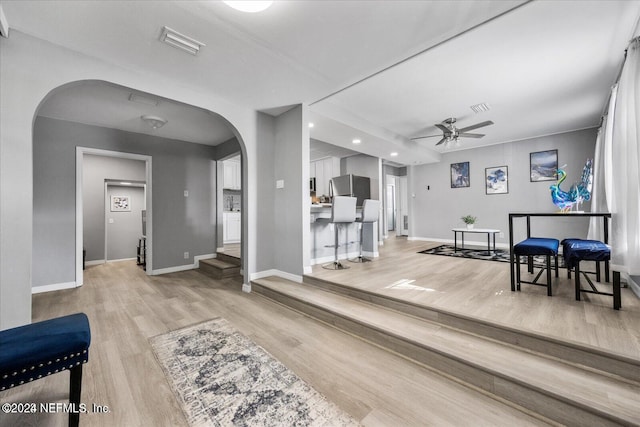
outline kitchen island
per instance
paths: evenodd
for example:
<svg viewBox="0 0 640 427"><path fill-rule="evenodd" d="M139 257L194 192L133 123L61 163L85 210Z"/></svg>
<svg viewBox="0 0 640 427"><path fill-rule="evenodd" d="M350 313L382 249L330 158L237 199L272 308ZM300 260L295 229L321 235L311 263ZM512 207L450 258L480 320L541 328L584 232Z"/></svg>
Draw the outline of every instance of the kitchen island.
<svg viewBox="0 0 640 427"><path fill-rule="evenodd" d="M310 261L311 265L327 263L334 260L334 249L332 246L335 240L334 229L334 225L330 223L331 219L331 204L312 204L310 210L310 244L311 248ZM339 259L354 258L359 255L359 222L347 225L340 225L339 232L339 242L338 255ZM364 235L363 252L363 256L371 258L379 256L378 249L378 226L376 222L372 224L365 224L363 228ZM360 219L362 208L358 207L356 211L356 217ZM345 248L345 242L350 243Z"/></svg>

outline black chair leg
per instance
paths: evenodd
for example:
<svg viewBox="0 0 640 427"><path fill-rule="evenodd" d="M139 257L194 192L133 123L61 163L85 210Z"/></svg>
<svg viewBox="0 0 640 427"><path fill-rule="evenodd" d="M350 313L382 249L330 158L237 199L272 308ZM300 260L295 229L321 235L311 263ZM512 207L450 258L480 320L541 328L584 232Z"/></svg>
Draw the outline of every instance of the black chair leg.
<svg viewBox="0 0 640 427"><path fill-rule="evenodd" d="M69 400L72 405L72 410L69 414L69 421L68 423L69 427L79 427L80 406L81 400L82 370L83 365L81 364L70 369L70 383Z"/></svg>
<svg viewBox="0 0 640 427"><path fill-rule="evenodd" d="M575 299L578 301L582 300L581 299L581 294L580 289L581 291L580 274L580 270L579 261L577 261L575 267Z"/></svg>
<svg viewBox="0 0 640 427"><path fill-rule="evenodd" d="M516 275L517 291L520 291L521 289L521 284L520 261L520 256L518 255L516 255Z"/></svg>
<svg viewBox="0 0 640 427"><path fill-rule="evenodd" d="M618 311L621 307L620 276L620 272L616 271L613 271L613 301L614 309Z"/></svg>
<svg viewBox="0 0 640 427"><path fill-rule="evenodd" d="M559 277L558 262L558 256L556 253L555 258L555 277L557 278Z"/></svg>
<svg viewBox="0 0 640 427"><path fill-rule="evenodd" d="M548 296L552 296L551 274L551 256L546 254L547 279L547 294ZM557 273L557 264L556 266L556 275Z"/></svg>

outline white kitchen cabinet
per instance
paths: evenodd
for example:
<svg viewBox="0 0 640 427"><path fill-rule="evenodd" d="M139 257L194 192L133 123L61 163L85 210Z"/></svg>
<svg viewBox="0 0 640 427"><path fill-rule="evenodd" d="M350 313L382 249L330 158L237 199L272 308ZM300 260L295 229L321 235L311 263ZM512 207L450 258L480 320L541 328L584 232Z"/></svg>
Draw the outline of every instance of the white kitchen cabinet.
<svg viewBox="0 0 640 427"><path fill-rule="evenodd" d="M311 162L310 169L310 177L316 177L316 196L329 195L329 182L332 178L340 175L340 158L336 157L329 157Z"/></svg>
<svg viewBox="0 0 640 427"><path fill-rule="evenodd" d="M237 190L241 190L241 164L239 160L233 159L223 161L223 188L228 189Z"/></svg>
<svg viewBox="0 0 640 427"><path fill-rule="evenodd" d="M241 240L241 212L223 212L223 243L239 243Z"/></svg>

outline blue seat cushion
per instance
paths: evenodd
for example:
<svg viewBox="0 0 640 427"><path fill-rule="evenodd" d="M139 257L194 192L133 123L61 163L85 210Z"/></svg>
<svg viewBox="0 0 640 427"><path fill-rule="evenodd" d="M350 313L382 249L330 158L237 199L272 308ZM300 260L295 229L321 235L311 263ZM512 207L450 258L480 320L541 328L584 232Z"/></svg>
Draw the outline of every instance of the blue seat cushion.
<svg viewBox="0 0 640 427"><path fill-rule="evenodd" d="M0 390L4 390L63 370L72 368L88 361L88 350L91 339L88 317L83 313L79 313L5 330L0 332Z"/></svg>
<svg viewBox="0 0 640 427"><path fill-rule="evenodd" d="M574 239L564 239L561 243L563 246L563 255L567 268L574 268L577 262L584 260L595 261L606 261L610 260L610 247L602 242L594 240Z"/></svg>
<svg viewBox="0 0 640 427"><path fill-rule="evenodd" d="M548 255L555 256L558 252L559 242L557 239L547 238L528 238L514 246L514 255Z"/></svg>

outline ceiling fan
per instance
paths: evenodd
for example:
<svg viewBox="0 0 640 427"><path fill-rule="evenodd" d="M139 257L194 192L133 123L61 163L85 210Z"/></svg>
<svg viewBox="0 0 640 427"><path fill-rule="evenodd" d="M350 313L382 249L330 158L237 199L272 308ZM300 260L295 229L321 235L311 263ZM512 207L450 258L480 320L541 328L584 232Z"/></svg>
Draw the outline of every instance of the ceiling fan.
<svg viewBox="0 0 640 427"><path fill-rule="evenodd" d="M447 118L440 124L435 124L436 127L443 131L443 135L433 135L411 138L411 140L415 140L433 137L439 137L443 138L435 145L437 146L446 142L457 141L459 137L470 138L481 138L485 136L484 134L468 133L469 131L494 124L492 121L486 121L462 128L459 129L455 126L456 118Z"/></svg>

